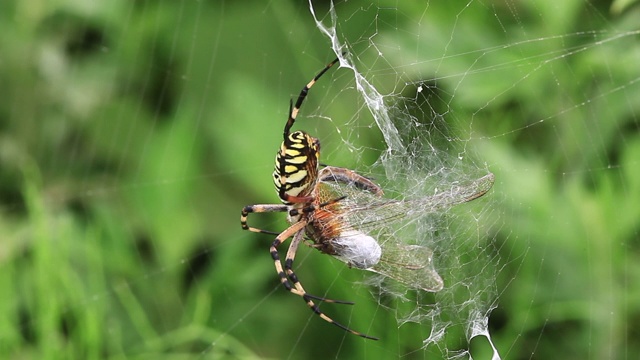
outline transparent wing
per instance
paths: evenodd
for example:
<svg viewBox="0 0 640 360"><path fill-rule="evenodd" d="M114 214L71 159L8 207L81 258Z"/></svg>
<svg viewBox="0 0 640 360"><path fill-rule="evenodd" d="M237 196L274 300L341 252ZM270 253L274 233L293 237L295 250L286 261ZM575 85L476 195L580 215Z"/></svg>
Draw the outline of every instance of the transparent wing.
<svg viewBox="0 0 640 360"><path fill-rule="evenodd" d="M433 253L429 248L419 245L409 245L391 242L386 242L382 249L382 256L379 262L371 268L367 270L393 279L413 288L431 292L437 292L443 288L443 280L434 268L433 260Z"/></svg>
<svg viewBox="0 0 640 360"><path fill-rule="evenodd" d="M478 179L465 183L454 184L434 195L416 199L400 200L386 199L349 185L333 182L320 183L318 198L323 202L345 196L347 197L335 204L335 208L331 209L336 221L332 225L340 228L336 231L344 235L334 239L341 245L337 247L338 253L335 257L348 264L377 273L400 282L409 287L434 292L441 290L443 286L443 280L438 274L433 263L433 251L428 247L420 244L420 239L403 239L402 234L409 233L406 229L412 222L432 213L445 211L453 206L473 200L482 196L493 186L494 175L490 173ZM381 251L371 244L371 237L380 244ZM359 264L375 264L370 266L359 266ZM372 252L369 257L366 252Z"/></svg>

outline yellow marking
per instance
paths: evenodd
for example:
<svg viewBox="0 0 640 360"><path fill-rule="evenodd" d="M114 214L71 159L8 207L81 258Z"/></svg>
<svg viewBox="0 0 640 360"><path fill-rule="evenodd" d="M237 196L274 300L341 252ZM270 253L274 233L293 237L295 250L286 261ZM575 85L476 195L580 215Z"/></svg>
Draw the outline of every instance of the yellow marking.
<svg viewBox="0 0 640 360"><path fill-rule="evenodd" d="M308 174L306 170L300 170L296 172L287 177L286 182L289 183L295 183L300 181L304 179L307 175Z"/></svg>
<svg viewBox="0 0 640 360"><path fill-rule="evenodd" d="M285 154L291 156L291 157L295 157L301 154L302 153L298 150L289 148L290 149L285 150Z"/></svg>
<svg viewBox="0 0 640 360"><path fill-rule="evenodd" d="M298 169L298 167L293 165L286 165L285 168L285 174L289 174L293 175Z"/></svg>
<svg viewBox="0 0 640 360"><path fill-rule="evenodd" d="M286 193L291 196L297 196L306 188L307 188L308 183L298 187L287 189Z"/></svg>
<svg viewBox="0 0 640 360"><path fill-rule="evenodd" d="M306 162L307 160L307 156L306 156L302 155L304 156L299 156L291 158L292 159L287 159L287 162L293 164L302 164Z"/></svg>
<svg viewBox="0 0 640 360"><path fill-rule="evenodd" d="M285 152L289 150L291 150L291 148L296 149L302 149L306 147L306 144L304 144L300 142L297 142L290 145L290 148L286 149Z"/></svg>
<svg viewBox="0 0 640 360"><path fill-rule="evenodd" d="M294 107L292 110L291 118L295 119L297 116L299 109L299 108Z"/></svg>

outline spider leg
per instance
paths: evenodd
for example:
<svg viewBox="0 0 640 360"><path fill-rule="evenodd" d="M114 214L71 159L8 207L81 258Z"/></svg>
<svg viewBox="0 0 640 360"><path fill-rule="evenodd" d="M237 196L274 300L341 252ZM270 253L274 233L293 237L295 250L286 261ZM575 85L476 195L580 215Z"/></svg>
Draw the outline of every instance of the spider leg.
<svg viewBox="0 0 640 360"><path fill-rule="evenodd" d="M331 62L310 81L301 91L295 103L294 107L292 99L290 103L289 116L284 129L284 138L287 138L288 134L296 119L298 113L307 95L309 90L322 75L327 71L336 63L340 60L337 58Z"/></svg>
<svg viewBox="0 0 640 360"><path fill-rule="evenodd" d="M293 236L295 240L298 233L303 233L303 229L307 224L307 220L301 220L288 228L277 236L270 248L270 252L275 265L276 270L280 279L280 281L287 291L306 299L309 298L331 303L348 304L354 304L351 302L331 299L320 297L306 293L303 288L299 284L293 288L283 268L282 263L277 248L281 244L289 238ZM297 249L298 244L295 244L294 249ZM297 278L294 273L295 282L297 282ZM299 242L300 238L296 241Z"/></svg>
<svg viewBox="0 0 640 360"><path fill-rule="evenodd" d="M308 214L313 212L318 209L337 203L347 198L347 196L342 196L337 198L324 202L320 204L310 204L300 209L293 209L289 210L289 215L292 217L297 216L301 214Z"/></svg>
<svg viewBox="0 0 640 360"><path fill-rule="evenodd" d="M354 304L349 302L340 302L323 298L318 298L307 293L302 286L292 268L292 265L299 245L304 235L304 231L298 231L294 236L287 252L285 263L285 269L288 277L294 285L296 289L301 292L304 300L310 309L321 318L326 321L352 334L369 339L376 340L379 339L356 331L336 321L321 311L317 305L313 301L314 298L320 301L348 304Z"/></svg>
<svg viewBox="0 0 640 360"><path fill-rule="evenodd" d="M378 196L383 196L383 191L378 185L368 178L365 177L352 170L344 168L332 166L327 166L322 169L318 175L318 181L333 181L342 183L353 186L359 189L368 191Z"/></svg>
<svg viewBox="0 0 640 360"><path fill-rule="evenodd" d="M248 214L252 213L273 212L285 212L290 208L286 205L264 204L258 205L251 205L243 208L241 216L241 224L243 229L255 232L275 235L279 235L277 239L280 239L272 248L277 246L291 236L291 227L282 233L278 233L255 228L248 226L247 222ZM282 267L277 250L272 249L272 256L276 263L276 267L282 283L287 290L297 295L331 303L349 304L353 304L352 302L329 299L312 295L305 292L303 288L299 288L293 289L288 279L282 269ZM297 230L296 235L298 234L303 235L303 231ZM294 273L293 275L295 279L294 284L298 281ZM300 226L303 228L306 222Z"/></svg>
<svg viewBox="0 0 640 360"><path fill-rule="evenodd" d="M288 278L297 290L304 295L301 296L304 298L309 298L324 302L342 304L353 305L354 303L349 301L335 300L317 296L307 293L302 286L297 276L293 270L292 266L299 244L304 236L304 231L298 231L294 236L292 241L287 252L284 265L284 269L286 273Z"/></svg>
<svg viewBox="0 0 640 360"><path fill-rule="evenodd" d="M247 221L248 215L251 213L276 212L287 212L289 209L287 205L265 204L259 204L257 205L252 205L246 206L242 209L241 216L241 225L243 230L248 230L254 232L274 235L278 235L279 233L261 229L255 228L248 226Z"/></svg>

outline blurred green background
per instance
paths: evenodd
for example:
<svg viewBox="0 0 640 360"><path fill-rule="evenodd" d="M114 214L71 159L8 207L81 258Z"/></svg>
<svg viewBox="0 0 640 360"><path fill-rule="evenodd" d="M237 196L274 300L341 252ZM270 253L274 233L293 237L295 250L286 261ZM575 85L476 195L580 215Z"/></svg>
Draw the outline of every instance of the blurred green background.
<svg viewBox="0 0 640 360"><path fill-rule="evenodd" d="M24 359L161 358L247 359L252 358L435 358L454 355L465 346L457 336L422 351L420 340L429 336L429 325L398 327L394 311L385 309L335 261L304 248L298 259L306 289L327 289L329 297L356 301L355 307L325 306L324 310L354 328L383 338L377 343L352 337L316 318L299 299L280 289L268 251L269 237L240 231L239 210L246 204L277 202L270 177L290 99L316 72L335 57L328 40L317 29L306 2L132 1L2 1L0 12L0 358ZM361 73L384 93L415 97L416 84L426 84L433 93L425 113L433 106L470 155L495 173L497 179L476 237L495 252L497 301L488 326L500 354L506 359L627 359L640 352L640 74L639 7L636 2L576 1L500 2L380 2L373 4L350 1L336 4L339 35ZM380 136L354 88L352 71L335 68L314 88L302 112L304 128L322 138L326 163L354 168L372 164L383 149ZM281 216L253 216L253 226L275 230L286 226ZM474 358L489 358L488 343L480 338L470 344ZM318 16L329 26L328 2L314 2Z"/></svg>

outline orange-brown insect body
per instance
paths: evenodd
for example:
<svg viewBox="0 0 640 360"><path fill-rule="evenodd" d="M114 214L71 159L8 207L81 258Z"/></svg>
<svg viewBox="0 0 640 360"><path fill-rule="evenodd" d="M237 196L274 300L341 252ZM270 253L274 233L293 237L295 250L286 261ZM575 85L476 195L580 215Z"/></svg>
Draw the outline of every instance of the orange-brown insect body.
<svg viewBox="0 0 640 360"><path fill-rule="evenodd" d="M307 235L313 242L312 248L313 247L326 254L332 255L336 255L336 251L332 244L333 240L339 237L345 227L344 221L337 215L341 213L341 207L339 202L315 210L309 217L309 222L305 229Z"/></svg>

